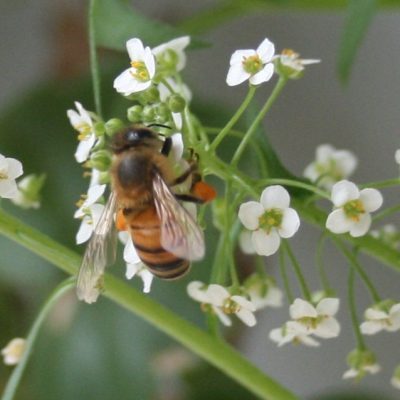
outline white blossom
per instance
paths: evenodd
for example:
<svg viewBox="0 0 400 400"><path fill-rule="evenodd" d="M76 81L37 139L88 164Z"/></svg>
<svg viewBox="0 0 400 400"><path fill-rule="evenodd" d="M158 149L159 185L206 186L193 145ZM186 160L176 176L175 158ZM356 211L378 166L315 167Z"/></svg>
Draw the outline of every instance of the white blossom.
<svg viewBox="0 0 400 400"><path fill-rule="evenodd" d="M331 199L335 208L328 216L326 223L326 228L332 232L337 234L349 232L351 236L356 237L365 235L369 229L371 224L371 218L370 213L380 208L383 202L383 198L380 192L375 189L367 188L360 191L354 183L343 180L333 186L331 194Z"/></svg>
<svg viewBox="0 0 400 400"><path fill-rule="evenodd" d="M353 379L358 380L362 379L365 375L370 374L375 374L379 372L381 368L377 362L376 363L376 358L374 353L367 349L355 349L348 354L347 358L347 362L350 368L343 374L342 379Z"/></svg>
<svg viewBox="0 0 400 400"><path fill-rule="evenodd" d="M315 306L302 299L296 298L290 307L290 315L293 320L301 325L303 325L309 333L322 338L330 338L337 337L340 332L340 326L338 321L334 318L339 308L339 298L324 298Z"/></svg>
<svg viewBox="0 0 400 400"><path fill-rule="evenodd" d="M259 202L253 201L241 204L238 215L242 223L248 230L252 231L252 243L257 254L268 256L273 254L279 249L281 238L288 238L293 236L297 231L300 224L300 220L296 211L289 207L290 203L290 197L286 189L281 186L269 186L263 191Z"/></svg>
<svg viewBox="0 0 400 400"><path fill-rule="evenodd" d="M344 379L359 379L363 377L364 375L369 374L374 374L378 373L381 369L380 365L376 363L372 364L366 364L359 367L361 368L351 368L344 373L342 377Z"/></svg>
<svg viewBox="0 0 400 400"><path fill-rule="evenodd" d="M126 46L131 61L130 64L131 66L120 74L114 81L114 88L120 93L126 96L134 93L143 91L150 87L153 78L155 74L155 59L150 47L144 47L140 39L134 38L127 41Z"/></svg>
<svg viewBox="0 0 400 400"><path fill-rule="evenodd" d="M253 255L251 254L256 254L252 239L252 232L247 230L243 230L239 235L238 243L241 250L244 254Z"/></svg>
<svg viewBox="0 0 400 400"><path fill-rule="evenodd" d="M296 79L301 76L305 66L312 64L318 63L321 61L318 59L301 59L299 54L290 49L284 49L280 55L275 56L275 60L277 60L277 72L287 77L292 79Z"/></svg>
<svg viewBox="0 0 400 400"><path fill-rule="evenodd" d="M11 199L13 203L25 209L33 208L34 209L38 209L40 206L40 192L43 186L45 179L45 175L43 174L41 175L31 174L26 176L19 181L17 185L18 189L17 193L15 197Z"/></svg>
<svg viewBox="0 0 400 400"><path fill-rule="evenodd" d="M26 346L26 340L22 338L14 338L8 343L6 347L1 350L1 353L3 357L5 365L14 365L18 364L25 350Z"/></svg>
<svg viewBox="0 0 400 400"><path fill-rule="evenodd" d="M76 243L81 244L89 240L96 226L99 221L104 209L104 205L96 203L87 207L85 215L83 216L81 224L78 231L76 235Z"/></svg>
<svg viewBox="0 0 400 400"><path fill-rule="evenodd" d="M351 176L357 165L357 158L353 153L347 150L338 150L328 144L324 144L317 147L316 152L316 159L305 168L304 175L313 182L317 182L320 187L330 190L335 183Z"/></svg>
<svg viewBox="0 0 400 400"><path fill-rule="evenodd" d="M79 142L77 149L75 153L75 158L78 163L82 163L88 159L90 152L94 145L96 141L96 136L94 130L94 126L92 116L93 114L87 111L80 103L76 101L75 106L78 112L71 109L67 110L67 115L71 124L75 130L79 132L78 138Z"/></svg>
<svg viewBox="0 0 400 400"><path fill-rule="evenodd" d="M7 158L0 153L0 197L10 199L15 198L18 194L18 190L16 182L16 178L23 174L23 168L21 162L13 158Z"/></svg>
<svg viewBox="0 0 400 400"><path fill-rule="evenodd" d="M250 84L254 85L258 85L271 79L274 71L273 57L275 52L274 44L266 38L258 47L257 49L236 50L232 55L230 61L230 67L227 76L226 81L229 86L233 86L238 85L249 79Z"/></svg>
<svg viewBox="0 0 400 400"><path fill-rule="evenodd" d="M170 41L153 48L152 51L158 63L163 64L173 69L178 72L184 68L186 64L186 56L184 51L186 47L190 44L190 36L183 36Z"/></svg>
<svg viewBox="0 0 400 400"><path fill-rule="evenodd" d="M251 327L257 323L254 315L255 307L251 302L244 297L239 295L231 295L225 287L215 284L206 285L198 281L194 281L188 284L187 291L189 296L200 303L210 306L212 311L213 311L224 325L229 326L232 324L228 315L235 314L242 322Z"/></svg>
<svg viewBox="0 0 400 400"><path fill-rule="evenodd" d="M389 307L381 307L378 305L367 309L364 314L366 321L360 324L360 328L362 333L366 335L372 335L377 333L383 330L390 332L392 332L400 330L400 303L392 305ZM388 310L384 309L388 308Z"/></svg>
<svg viewBox="0 0 400 400"><path fill-rule="evenodd" d="M308 330L305 326L294 321L287 321L282 327L271 330L269 334L269 338L273 341L277 343L279 347L283 346L283 345L288 343L299 344L303 344L310 347L316 347L320 345L320 343L310 336L310 334Z"/></svg>
<svg viewBox="0 0 400 400"><path fill-rule="evenodd" d="M276 308L282 306L282 302L283 294L281 290L274 284L270 278L261 277L259 274L254 274L247 279L244 284L244 289L246 294L250 299L256 310L259 310L267 307L271 307Z"/></svg>

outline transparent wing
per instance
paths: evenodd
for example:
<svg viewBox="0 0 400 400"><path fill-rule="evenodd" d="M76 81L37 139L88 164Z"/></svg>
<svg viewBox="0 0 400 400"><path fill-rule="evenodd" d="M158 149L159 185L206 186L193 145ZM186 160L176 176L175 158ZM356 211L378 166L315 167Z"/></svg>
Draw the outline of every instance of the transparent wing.
<svg viewBox="0 0 400 400"><path fill-rule="evenodd" d="M114 262L116 254L116 249L117 239L114 217L117 202L115 194L112 192L108 200L87 246L79 272L77 280L77 295L79 299L91 304L96 301L102 289L102 279L106 266Z"/></svg>
<svg viewBox="0 0 400 400"><path fill-rule="evenodd" d="M205 250L204 237L202 231L194 219L189 213L177 200L167 185L159 174L156 174L153 182L154 200L157 212L161 222L161 244L163 248L172 253L178 257L192 261L198 260L204 257Z"/></svg>

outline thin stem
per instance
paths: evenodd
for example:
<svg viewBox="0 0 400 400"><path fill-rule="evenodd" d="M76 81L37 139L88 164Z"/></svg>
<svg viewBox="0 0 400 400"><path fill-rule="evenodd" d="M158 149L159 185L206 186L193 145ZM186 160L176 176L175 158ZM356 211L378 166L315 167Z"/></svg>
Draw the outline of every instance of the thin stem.
<svg viewBox="0 0 400 400"><path fill-rule="evenodd" d="M355 272L354 268L349 268L348 283L348 298L350 313L351 318L354 332L356 337L357 344L358 350L365 350L366 348L365 344L364 339L360 331L358 318L357 317L357 313L355 301L354 284L354 272Z"/></svg>
<svg viewBox="0 0 400 400"><path fill-rule="evenodd" d="M241 116L248 106L253 98L257 88L257 86L250 85L249 90L244 100L236 112L224 127L215 138L211 144L210 149L214 152L218 146L226 136L230 133L231 129L235 124Z"/></svg>
<svg viewBox="0 0 400 400"><path fill-rule="evenodd" d="M267 274L265 269L265 265L262 258L260 256L256 256L255 258L255 262L256 270L259 276L260 276L264 279L266 279L268 275Z"/></svg>
<svg viewBox="0 0 400 400"><path fill-rule="evenodd" d="M400 178L395 178L391 179L380 181L373 182L367 183L360 185L360 188L374 188L379 189L391 187L400 185Z"/></svg>
<svg viewBox="0 0 400 400"><path fill-rule="evenodd" d="M52 308L62 295L75 286L75 278L68 278L56 287L50 296L42 307L27 336L23 353L18 364L14 369L7 383L4 391L0 400L12 400L14 397L26 366L33 349L38 334L43 322Z"/></svg>
<svg viewBox="0 0 400 400"><path fill-rule="evenodd" d="M142 318L186 347L219 369L262 399L271 400L297 400L297 397L252 364L229 345L214 338L191 323L180 317L170 310L112 275L106 274L104 278L106 291L105 296L121 306ZM19 243L66 272L75 275L81 262L80 256L36 230L0 210L0 233Z"/></svg>
<svg viewBox="0 0 400 400"><path fill-rule="evenodd" d="M328 277L325 270L324 259L323 253L324 247L327 237L325 231L320 237L318 241L317 249L316 254L316 263L318 267L319 274L321 282L325 292L327 293L331 293L332 291L331 286L330 286Z"/></svg>
<svg viewBox="0 0 400 400"><path fill-rule="evenodd" d="M96 113L102 119L101 90L101 82L98 61L96 45L95 18L95 14L96 0L90 0L89 7L88 18L89 40L90 60L90 64L92 80L94 100Z"/></svg>
<svg viewBox="0 0 400 400"><path fill-rule="evenodd" d="M280 248L279 253L279 261L280 271L285 291L287 298L289 304L293 304L294 298L290 285L286 269L285 254L284 250Z"/></svg>
<svg viewBox="0 0 400 400"><path fill-rule="evenodd" d="M311 192L323 198L330 200L330 195L326 192L313 185L304 182L288 179L273 178L269 179L260 180L259 183L260 186L277 185L281 185L301 188Z"/></svg>
<svg viewBox="0 0 400 400"><path fill-rule="evenodd" d="M375 303L379 303L381 301L381 297L379 295L372 282L362 267L359 263L356 257L352 252L348 250L341 240L333 236L331 236L338 249L343 253L350 263L350 264L357 272L363 281L365 285L369 291L372 298Z"/></svg>
<svg viewBox="0 0 400 400"><path fill-rule="evenodd" d="M239 161L248 143L252 138L255 133L258 126L275 101L286 84L287 83L287 79L281 76L279 79L270 96L259 113L256 117L246 133L243 139L239 145L232 159L231 163L235 166Z"/></svg>
<svg viewBox="0 0 400 400"><path fill-rule="evenodd" d="M301 270L301 267L294 254L287 240L282 240L282 243L283 247L288 255L290 259L302 290L303 295L307 301L311 301L311 293L304 277Z"/></svg>

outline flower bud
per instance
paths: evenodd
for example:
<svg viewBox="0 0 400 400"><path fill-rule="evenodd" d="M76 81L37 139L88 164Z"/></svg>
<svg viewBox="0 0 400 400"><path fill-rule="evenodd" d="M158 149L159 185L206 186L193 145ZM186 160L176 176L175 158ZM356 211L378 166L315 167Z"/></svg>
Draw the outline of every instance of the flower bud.
<svg viewBox="0 0 400 400"><path fill-rule="evenodd" d="M183 111L186 105L186 101L185 100L181 95L177 94L172 94L168 99L168 105L171 111L175 113L179 113Z"/></svg>
<svg viewBox="0 0 400 400"><path fill-rule="evenodd" d="M137 123L142 121L143 117L142 115L143 111L143 107L139 105L135 105L127 109L127 118L130 122Z"/></svg>
<svg viewBox="0 0 400 400"><path fill-rule="evenodd" d="M94 124L94 132L96 136L96 137L100 137L104 135L105 133L105 127L104 122L100 121L99 121Z"/></svg>
<svg viewBox="0 0 400 400"><path fill-rule="evenodd" d="M11 199L13 203L25 209L33 208L36 209L40 207L41 194L40 193L43 186L46 178L45 174L30 174L18 182L18 192L15 198Z"/></svg>
<svg viewBox="0 0 400 400"><path fill-rule="evenodd" d="M159 101L160 99L160 94L158 88L154 86L151 86L151 87L142 93L142 99L143 99L145 103L155 103Z"/></svg>
<svg viewBox="0 0 400 400"><path fill-rule="evenodd" d="M116 133L120 131L124 128L124 124L121 120L116 118L112 118L105 123L105 131L107 135L111 137Z"/></svg>
<svg viewBox="0 0 400 400"><path fill-rule="evenodd" d="M109 170L111 163L111 153L107 150L100 150L91 154L90 161L90 165L91 167L103 172Z"/></svg>
<svg viewBox="0 0 400 400"><path fill-rule="evenodd" d="M26 344L26 343L25 339L19 338L14 338L8 343L6 347L1 350L1 354L3 355L4 359L4 363L7 365L14 365L18 364L25 350Z"/></svg>
<svg viewBox="0 0 400 400"><path fill-rule="evenodd" d="M145 106L143 109L143 121L146 122L154 122L155 119L157 114L156 109L156 107L152 106Z"/></svg>

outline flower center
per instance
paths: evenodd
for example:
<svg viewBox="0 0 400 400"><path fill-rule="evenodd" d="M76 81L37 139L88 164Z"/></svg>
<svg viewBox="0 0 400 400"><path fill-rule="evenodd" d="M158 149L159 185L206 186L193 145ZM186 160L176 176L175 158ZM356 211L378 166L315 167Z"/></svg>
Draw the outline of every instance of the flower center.
<svg viewBox="0 0 400 400"><path fill-rule="evenodd" d="M79 133L78 138L79 141L82 141L88 138L91 134L92 129L90 125L86 123L83 122L75 127Z"/></svg>
<svg viewBox="0 0 400 400"><path fill-rule="evenodd" d="M263 65L263 64L259 56L256 53L256 55L245 57L244 58L242 62L244 70L252 75L256 74L258 72L262 69Z"/></svg>
<svg viewBox="0 0 400 400"><path fill-rule="evenodd" d="M145 82L149 80L150 78L149 73L145 64L143 61L131 61L131 67L135 69L135 71L130 71L133 77L139 81L141 82Z"/></svg>
<svg viewBox="0 0 400 400"><path fill-rule="evenodd" d="M223 312L226 314L233 314L239 311L240 309L240 305L230 299L226 300L222 307Z"/></svg>
<svg viewBox="0 0 400 400"><path fill-rule="evenodd" d="M282 211L279 209L268 209L264 214L260 216L259 220L259 224L260 228L264 230L268 233L270 232L272 228L277 228L281 226L283 217Z"/></svg>
<svg viewBox="0 0 400 400"><path fill-rule="evenodd" d="M363 204L362 201L358 200L354 200L347 202L343 207L345 213L347 217L357 222L361 219L361 215L365 213L365 209Z"/></svg>
<svg viewBox="0 0 400 400"><path fill-rule="evenodd" d="M0 171L0 180L4 180L8 179L8 177L7 173L6 173L2 171Z"/></svg>

